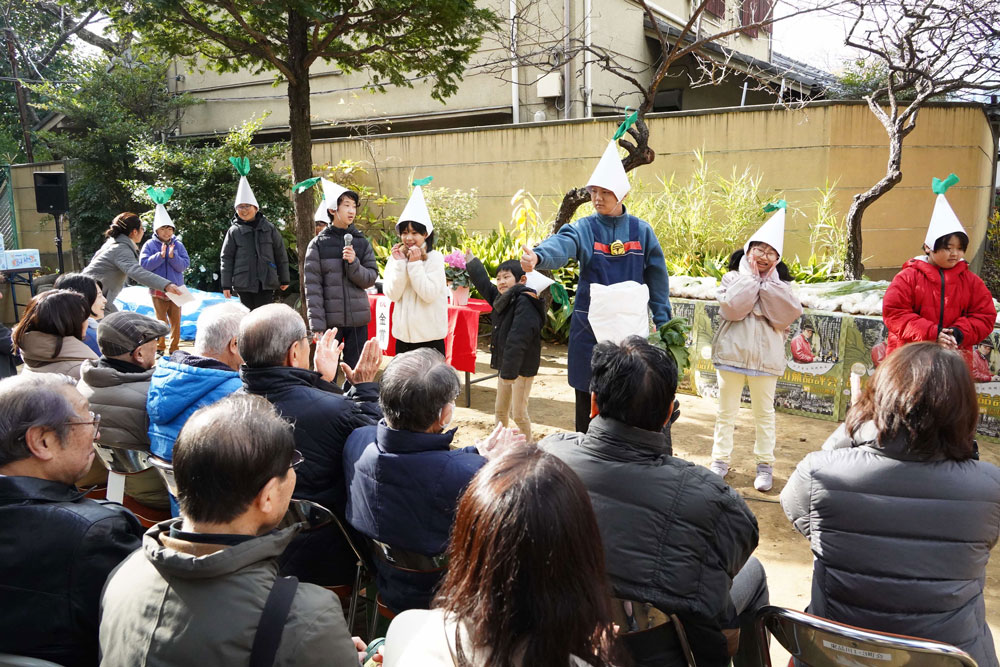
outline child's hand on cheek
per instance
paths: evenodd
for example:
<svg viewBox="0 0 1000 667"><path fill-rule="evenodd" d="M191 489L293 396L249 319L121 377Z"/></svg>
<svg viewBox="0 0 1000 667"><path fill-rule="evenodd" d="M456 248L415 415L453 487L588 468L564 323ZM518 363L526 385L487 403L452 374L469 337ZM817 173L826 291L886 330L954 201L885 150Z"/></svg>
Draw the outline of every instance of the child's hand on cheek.
<svg viewBox="0 0 1000 667"><path fill-rule="evenodd" d="M411 246L408 251L408 261L412 262L415 261L420 261L422 258L422 248L415 246Z"/></svg>
<svg viewBox="0 0 1000 667"><path fill-rule="evenodd" d="M406 256L401 243L392 246L391 255L394 259L405 260Z"/></svg>

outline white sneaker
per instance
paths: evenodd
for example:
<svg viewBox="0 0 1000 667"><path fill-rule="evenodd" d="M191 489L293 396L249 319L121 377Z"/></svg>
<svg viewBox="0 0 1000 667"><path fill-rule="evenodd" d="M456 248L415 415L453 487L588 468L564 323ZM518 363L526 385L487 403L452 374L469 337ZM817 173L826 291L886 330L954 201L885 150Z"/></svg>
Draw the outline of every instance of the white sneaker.
<svg viewBox="0 0 1000 667"><path fill-rule="evenodd" d="M759 463L757 466L757 471L754 485L755 489L762 492L766 492L771 490L773 483L773 468L771 464L765 463Z"/></svg>
<svg viewBox="0 0 1000 667"><path fill-rule="evenodd" d="M716 460L711 463L709 467L712 472L718 475L723 478L727 477L729 470L729 465L726 461Z"/></svg>

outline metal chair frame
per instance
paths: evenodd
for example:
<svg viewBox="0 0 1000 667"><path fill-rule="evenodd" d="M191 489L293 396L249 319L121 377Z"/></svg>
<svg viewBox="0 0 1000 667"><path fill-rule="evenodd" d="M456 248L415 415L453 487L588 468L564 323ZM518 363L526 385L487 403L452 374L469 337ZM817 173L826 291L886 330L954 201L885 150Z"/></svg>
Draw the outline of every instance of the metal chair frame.
<svg viewBox="0 0 1000 667"><path fill-rule="evenodd" d="M829 620L806 613L775 606L765 606L756 613L756 627L760 640L762 665L771 666L767 638L770 633L791 655L794 662L809 667L841 667L845 665L862 667L977 667L975 660L961 649L941 642L862 629Z"/></svg>

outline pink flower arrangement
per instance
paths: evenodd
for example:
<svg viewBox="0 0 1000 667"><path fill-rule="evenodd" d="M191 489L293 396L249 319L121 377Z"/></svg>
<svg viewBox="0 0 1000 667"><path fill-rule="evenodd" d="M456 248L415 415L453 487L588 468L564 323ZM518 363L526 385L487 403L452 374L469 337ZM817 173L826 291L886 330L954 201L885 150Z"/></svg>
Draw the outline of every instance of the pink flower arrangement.
<svg viewBox="0 0 1000 667"><path fill-rule="evenodd" d="M455 250L444 257L446 278L451 282L452 287L470 286L471 282L467 269L466 259L464 253L460 250Z"/></svg>

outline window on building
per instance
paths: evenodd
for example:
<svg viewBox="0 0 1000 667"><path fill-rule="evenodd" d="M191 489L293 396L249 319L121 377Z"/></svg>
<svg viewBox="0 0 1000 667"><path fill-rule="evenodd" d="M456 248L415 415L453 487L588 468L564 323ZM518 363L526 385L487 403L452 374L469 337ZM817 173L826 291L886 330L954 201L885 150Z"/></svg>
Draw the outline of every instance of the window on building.
<svg viewBox="0 0 1000 667"><path fill-rule="evenodd" d="M752 26L769 18L771 15L773 7L773 0L743 0L740 9L740 26ZM743 29L744 34L753 37L757 37L761 29L770 35L772 28L770 24L761 28L753 27L747 27Z"/></svg>
<svg viewBox="0 0 1000 667"><path fill-rule="evenodd" d="M725 17L725 0L707 0L705 8L705 12L721 18Z"/></svg>

